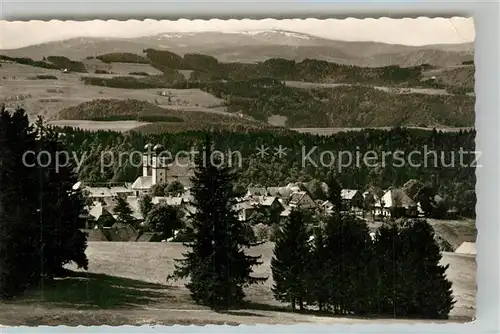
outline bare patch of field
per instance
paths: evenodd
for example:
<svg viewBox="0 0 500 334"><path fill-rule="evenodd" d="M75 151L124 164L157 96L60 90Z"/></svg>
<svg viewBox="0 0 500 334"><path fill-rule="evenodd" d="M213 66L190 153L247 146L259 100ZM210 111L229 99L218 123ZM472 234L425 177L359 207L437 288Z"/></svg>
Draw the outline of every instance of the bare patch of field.
<svg viewBox="0 0 500 334"><path fill-rule="evenodd" d="M131 121L99 121L77 120L56 120L48 122L51 125L61 127L70 127L82 129L91 131L108 130L121 132L125 132L136 128L150 123L130 120Z"/></svg>
<svg viewBox="0 0 500 334"><path fill-rule="evenodd" d="M248 304L247 308L224 313L217 313L191 302L188 291L184 286L185 280L167 282L166 277L174 271L174 259L181 258L185 248L179 243L89 242L87 253L89 260L89 272L77 271L75 276L46 284L43 290L28 291L24 297L14 302L3 304L0 313L0 323L7 325L72 325L177 324L256 324L260 323L275 324L316 323L324 324L343 323L414 323L414 320L373 319L334 317L324 315L291 313L286 306L274 300L271 290L272 282L270 263L272 257L273 243L268 243L255 247L248 252L254 255L262 255L263 265L254 268L254 275L270 277L265 283L247 288ZM449 321L463 322L469 320L475 315L476 273L475 257L443 252L442 264L450 264L447 274L452 283L457 302Z"/></svg>
<svg viewBox="0 0 500 334"><path fill-rule="evenodd" d="M287 118L286 116L277 115L273 115L269 117L268 118L268 124L275 126L279 126L284 127L286 126Z"/></svg>
<svg viewBox="0 0 500 334"><path fill-rule="evenodd" d="M452 86L462 85L468 88L474 89L474 83L475 67L472 65L459 65L455 66L450 66L432 69L427 70L422 73L423 78L429 78L434 77L444 84Z"/></svg>
<svg viewBox="0 0 500 334"><path fill-rule="evenodd" d="M132 72L144 72L149 74L150 75L160 75L163 73L162 72L148 64L128 63L111 63L111 71L120 75L127 75Z"/></svg>

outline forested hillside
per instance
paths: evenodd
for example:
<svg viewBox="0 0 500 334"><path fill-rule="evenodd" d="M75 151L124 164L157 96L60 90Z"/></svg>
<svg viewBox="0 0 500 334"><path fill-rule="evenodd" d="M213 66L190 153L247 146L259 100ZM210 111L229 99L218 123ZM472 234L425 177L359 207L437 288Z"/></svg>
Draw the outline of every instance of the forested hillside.
<svg viewBox="0 0 500 334"><path fill-rule="evenodd" d="M280 134L269 132L239 133L231 132L219 132L214 135L216 147L223 151L240 152L242 159L242 185L257 184L265 186L277 186L299 181L324 180L329 170L333 168L339 170L338 178L344 188L365 189L372 185L383 188L402 185L412 178L427 184L433 183L452 202L460 203L460 198L466 191L475 189L475 168L470 165L474 159L474 153L464 153L461 165L459 153L461 149L465 152L473 152L475 147L475 131L448 133L397 128L390 131L372 130L340 133L328 137L294 133ZM153 134L146 135L136 132L120 133L99 131L89 132L65 128L65 140L70 150L81 156L85 153L85 162L79 172L80 179L84 181L97 182L119 182L132 181L141 174L140 163L140 154L135 153L130 160L123 159L121 166L118 161L118 153L141 152L146 143L161 143L172 155L181 150L190 150L193 144L198 143L202 140L204 132L193 132ZM107 160L114 155L114 164L100 172L101 158L104 154ZM437 163L432 154L426 164L422 157L433 150L437 152ZM281 144L286 150L286 154L279 157L274 155L275 151ZM257 148L263 145L269 149L265 157L259 156ZM368 152L378 158L364 163L363 157ZM401 163L394 152L399 151L398 155L405 159L406 163ZM350 152L352 160L350 164L346 152ZM340 153L343 165L338 168ZM412 151L420 152L412 155L411 162L409 156ZM327 152L321 161L321 152ZM331 155L336 159L332 162Z"/></svg>

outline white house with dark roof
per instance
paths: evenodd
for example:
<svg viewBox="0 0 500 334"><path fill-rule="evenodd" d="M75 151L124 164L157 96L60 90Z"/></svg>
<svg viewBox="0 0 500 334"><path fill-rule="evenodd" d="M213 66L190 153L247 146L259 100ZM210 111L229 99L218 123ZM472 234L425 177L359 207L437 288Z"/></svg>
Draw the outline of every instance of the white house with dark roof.
<svg viewBox="0 0 500 334"><path fill-rule="evenodd" d="M396 208L403 208L408 215L416 215L418 208L417 204L401 189L390 189L384 194L380 200L375 203L375 214L380 215L386 216L390 216L392 211ZM382 201L383 207L381 204Z"/></svg>

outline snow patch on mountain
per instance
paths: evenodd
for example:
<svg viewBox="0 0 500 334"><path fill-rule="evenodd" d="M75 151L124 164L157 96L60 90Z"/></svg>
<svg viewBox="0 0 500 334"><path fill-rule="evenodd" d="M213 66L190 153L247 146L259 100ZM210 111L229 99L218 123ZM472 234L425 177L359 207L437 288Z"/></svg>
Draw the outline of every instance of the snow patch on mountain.
<svg viewBox="0 0 500 334"><path fill-rule="evenodd" d="M287 31L277 30L248 30L246 31L238 31L228 32L226 33L236 34L240 34L252 36L265 35L271 36L274 35L284 35L290 37L298 38L303 39L311 39L311 36L299 33Z"/></svg>

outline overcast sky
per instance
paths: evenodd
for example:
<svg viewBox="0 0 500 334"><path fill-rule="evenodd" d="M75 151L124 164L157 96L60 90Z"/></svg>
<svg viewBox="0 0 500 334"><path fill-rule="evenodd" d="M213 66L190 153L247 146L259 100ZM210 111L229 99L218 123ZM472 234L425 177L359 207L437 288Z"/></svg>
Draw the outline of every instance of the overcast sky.
<svg viewBox="0 0 500 334"><path fill-rule="evenodd" d="M416 45L472 42L476 36L472 18L461 18L455 17L450 19L441 18L391 19L386 18L378 19L354 19L336 20L298 19L276 20L272 19L256 20L195 20L159 21L155 20L103 21L99 20L78 22L74 21L38 21L18 22L0 21L0 49L12 49L46 42L62 40L77 37L136 37L156 34L166 32L233 31L246 30L279 29L304 33L337 40L356 41L372 41L396 44Z"/></svg>

